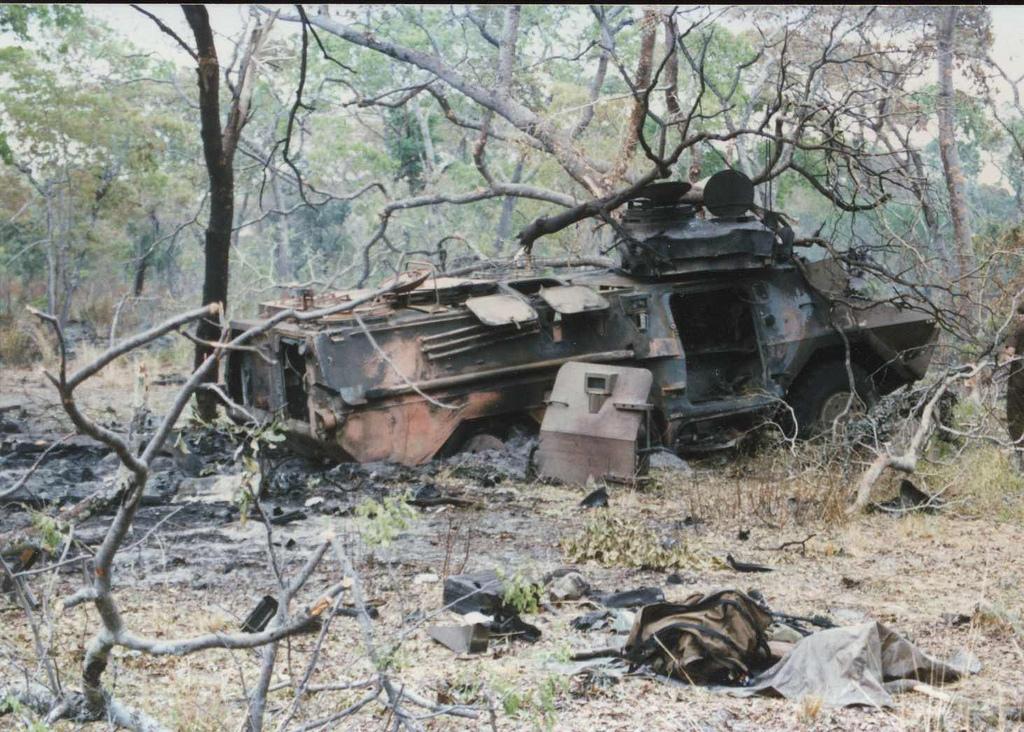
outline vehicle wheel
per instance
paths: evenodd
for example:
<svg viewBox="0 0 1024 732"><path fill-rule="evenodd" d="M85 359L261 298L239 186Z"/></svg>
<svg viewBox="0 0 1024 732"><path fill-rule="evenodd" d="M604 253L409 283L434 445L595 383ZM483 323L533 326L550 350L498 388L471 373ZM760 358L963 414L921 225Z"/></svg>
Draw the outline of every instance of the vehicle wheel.
<svg viewBox="0 0 1024 732"><path fill-rule="evenodd" d="M850 395L850 386L848 374L844 362L834 361L816 367L801 375L797 383L792 387L786 400L792 409L796 422L796 436L802 439L808 439L830 429L836 419L845 412ZM852 364L856 396L847 414L862 414L871 409L877 401L877 392L868 374L858 365Z"/></svg>

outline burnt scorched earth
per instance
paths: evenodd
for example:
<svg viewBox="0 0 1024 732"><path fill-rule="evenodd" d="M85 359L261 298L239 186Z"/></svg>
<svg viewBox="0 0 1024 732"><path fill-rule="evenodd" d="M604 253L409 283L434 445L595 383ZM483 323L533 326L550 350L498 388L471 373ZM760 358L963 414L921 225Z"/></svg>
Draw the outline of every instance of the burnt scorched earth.
<svg viewBox="0 0 1024 732"><path fill-rule="evenodd" d="M821 520L827 485L790 479L759 458L696 461L689 470L657 468L643 491L608 486L608 507L583 509L584 488L539 484L527 471L531 441L522 439L491 450L463 454L415 468L384 464L332 465L267 452L262 502L283 571L293 571L325 529L342 535L373 534L373 518L359 507L389 499L408 500L413 509L387 544L360 542L355 552L370 602L376 608L375 633L382 644L407 634L391 660L396 675L419 694L446 703L487 704L487 694L494 698L499 729L799 729L1014 728L1024 682L1015 618L1021 612L1017 575L1024 532L1019 523L962 518L951 512L897 517L875 514L858 523L835 526ZM565 674L570 654L620 643L629 608L609 609L607 619L589 624L579 619L604 609L600 598L649 587L672 602L721 587L759 593L773 610L850 625L869 618L886 623L938 658L966 648L981 660L982 671L944 689L944 699L913 693L897 696L891 709L821 707L815 700L741 699L641 678L618 681ZM237 500L245 463L228 433L188 430L175 450L158 460L132 536L116 564L117 591L134 626L169 637L237 627L264 595L274 593L274 577L267 563L265 522ZM233 730L244 712L242 678L251 683L259 664L256 653L213 651L186 658L147 659L124 652L113 660L119 692L179 729ZM456 654L431 638L427 627L460 622L452 613L440 612L445 576L489 570L526 582L549 580L537 612L523 617L542 632L538 642L494 641L482 653ZM75 436L52 449L23 489L3 500L1 532L31 525L34 515L108 486L117 468L113 456ZM606 525L661 548L674 566L645 570L628 552L614 561L589 561L566 548L587 531ZM338 617L313 680L321 684L356 681L370 675L355 622ZM62 434L33 432L30 422L6 421L0 443L0 484L12 485ZM30 629L9 596L0 600L1 685L34 667ZM54 620L55 656L66 673L76 674L89 609L80 607ZM289 684L303 670L316 638L298 637L276 675L270 713L281 713L293 701ZM357 702L357 692L333 690L308 698L295 725ZM76 525L71 557L87 557L111 518L99 514ZM58 574L57 598L77 589L82 564L71 561ZM556 602L572 568L593 591ZM339 569L326 564L315 574L306 602L338 578ZM384 720L371 713L348 720L347 729L379 729ZM480 721L434 719L429 729L480 728ZM724 559L728 556L775 570L756 574L739 572Z"/></svg>

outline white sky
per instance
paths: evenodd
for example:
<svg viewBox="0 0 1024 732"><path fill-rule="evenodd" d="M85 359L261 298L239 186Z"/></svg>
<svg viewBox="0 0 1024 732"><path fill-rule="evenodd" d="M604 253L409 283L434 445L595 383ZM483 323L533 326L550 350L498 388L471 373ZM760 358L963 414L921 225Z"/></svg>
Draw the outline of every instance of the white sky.
<svg viewBox="0 0 1024 732"><path fill-rule="evenodd" d="M192 61L176 42L158 29L153 21L143 16L128 5L94 4L85 6L85 13L103 20L130 39L142 50L150 50L179 64L192 65ZM1024 23L1024 5L990 5L993 36L992 58L1014 78L1024 77L1024 39L1021 34ZM231 45L229 38L238 34L243 27L250 5L207 5L213 29L219 35L217 42L220 58L228 58ZM178 5L142 5L172 28L191 46L193 38ZM997 184L1001 176L993 164L987 163L979 179L984 183ZM275 33L298 33L298 25L278 22Z"/></svg>
<svg viewBox="0 0 1024 732"><path fill-rule="evenodd" d="M146 18L127 5L101 4L85 5L85 13L104 20L129 38L142 49L149 49L185 64L190 60L174 41L161 32L150 19ZM1024 60L1022 44L1021 29L1024 25L1024 5L996 5L990 7L994 37L993 56L997 63L1017 71L1017 75L1024 74ZM213 28L217 32L233 35L241 29L249 6L243 5L220 4L207 6ZM177 32L187 41L191 41L191 35L178 5L143 5L144 8L160 18ZM290 24L280 24L291 29Z"/></svg>

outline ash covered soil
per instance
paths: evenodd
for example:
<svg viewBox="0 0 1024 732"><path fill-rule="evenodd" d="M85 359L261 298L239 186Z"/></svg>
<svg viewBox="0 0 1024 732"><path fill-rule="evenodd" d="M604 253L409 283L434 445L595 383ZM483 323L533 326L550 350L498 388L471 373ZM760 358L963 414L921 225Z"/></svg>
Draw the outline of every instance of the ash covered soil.
<svg viewBox="0 0 1024 732"><path fill-rule="evenodd" d="M472 704L484 711L478 720L439 717L424 722L429 729L491 729L490 704L498 729L619 730L976 729L1020 727L1011 718L1024 702L1024 639L1017 621L1024 607L1020 586L1024 533L1019 511L986 514L971 510L969 485L949 490L950 505L938 514L897 516L873 513L851 521L837 519L843 481L789 466L785 456L729 454L653 472L649 485L639 489L608 487L610 507L583 510L584 488L545 485L525 477L529 443L515 443L503 450L460 455L416 469L384 465L332 465L281 455L273 459L264 507L273 525L272 543L283 573L295 572L325 532L348 538L369 600L378 610L373 636L397 684L435 702ZM543 632L538 643L493 641L485 653L460 656L428 638L426 627L458 621L441 607L444 576L494 568L508 577L539 578L567 566L577 569L592 586L608 591L659 586L670 601L724 587L759 591L772 609L798 616L828 616L842 626L867 617L881 621L941 659L965 648L982 662L981 672L944 688L942 699L918 693L900 694L893 709L822 708L812 700L736 699L704 689L630 677L611 685L591 684L562 672L569 654L613 644L614 629L576 631L569 622L597 606L585 597L523 616ZM263 595L274 595L277 581L267 562L267 527L258 517L244 520L236 497L244 468L236 443L226 431L184 430L180 447L159 458L132 534L116 561L115 589L127 624L137 633L168 638L220 630L234 632ZM118 648L105 678L119 699L145 710L174 729L235 730L244 718L245 692L256 682L260 652L214 650L183 657L150 657ZM0 533L30 525L34 515L98 490L113 479L118 464L111 454L82 437L71 437L54 449L22 490L2 501ZM0 376L0 486L8 487L68 430L52 392L35 374L14 372ZM599 514L640 530L675 552L679 566L659 571L572 561L563 546ZM339 686L369 678L372 669L355 619L335 617L310 684ZM34 659L32 631L10 593L0 597L0 685L42 673ZM63 613L54 608L50 634L63 682L75 688L85 643L99 625L93 609L83 605ZM420 506L386 546L367 542L368 522L356 514L367 499L439 495L461 499L460 505ZM283 721L318 637L306 635L283 643L269 700L267 729ZM365 695L361 689L333 689L306 696L289 729L346 707ZM69 560L59 572L33 575L30 586L37 598L65 598L82 584L83 562ZM113 424L127 424L122 383L83 388L84 406ZM68 559L93 552L112 516L103 514L76 525ZM343 576L339 564L328 556L300 596L295 608L309 604ZM326 729L381 729L389 722L383 707L373 706ZM727 555L774 568L769 574L738 573L723 562ZM154 386L150 401L157 413L175 386Z"/></svg>

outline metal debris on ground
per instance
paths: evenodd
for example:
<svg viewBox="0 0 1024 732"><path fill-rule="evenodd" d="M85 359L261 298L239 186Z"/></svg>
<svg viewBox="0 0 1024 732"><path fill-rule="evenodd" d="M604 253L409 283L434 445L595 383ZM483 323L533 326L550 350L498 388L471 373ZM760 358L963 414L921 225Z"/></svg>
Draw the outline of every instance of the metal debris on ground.
<svg viewBox="0 0 1024 732"><path fill-rule="evenodd" d="M738 572L747 573L762 573L775 571L772 568L759 564L743 562L736 560L731 554L727 554L726 560L729 567Z"/></svg>
<svg viewBox="0 0 1024 732"><path fill-rule="evenodd" d="M649 398L653 377L650 370L588 363L570 362L562 366L558 371L541 427L537 460L539 476L556 479L572 484L582 484L592 479L631 483L642 468L638 459L638 439L652 408Z"/></svg>
<svg viewBox="0 0 1024 732"><path fill-rule="evenodd" d="M610 625L610 620L612 616L612 611L608 610L595 610L576 617L570 621L570 626L575 629L581 631L599 630Z"/></svg>
<svg viewBox="0 0 1024 732"><path fill-rule="evenodd" d="M241 626L242 631L248 633L255 633L263 631L267 626L269 622L278 610L279 603L273 596L265 595L246 618Z"/></svg>
<svg viewBox="0 0 1024 732"><path fill-rule="evenodd" d="M633 608L665 601L664 591L656 587L641 587L635 589L610 593L593 594L589 597L607 608Z"/></svg>
<svg viewBox="0 0 1024 732"><path fill-rule="evenodd" d="M490 615L497 613L504 603L505 587L502 581L493 569L450 576L444 581L443 598L444 606L456 613L464 614L472 612L479 612Z"/></svg>
<svg viewBox="0 0 1024 732"><path fill-rule="evenodd" d="M463 625L433 626L426 630L432 639L459 654L474 654L486 651L489 644L490 633L487 626L481 622Z"/></svg>
<svg viewBox="0 0 1024 732"><path fill-rule="evenodd" d="M548 594L552 601L558 603L579 600L591 589L590 585L580 573L575 571L570 571L553 578L547 586Z"/></svg>
<svg viewBox="0 0 1024 732"><path fill-rule="evenodd" d="M269 521L272 525L281 526L295 521L304 520L307 516L305 512L300 510L295 510L285 511L279 507L275 507L272 512Z"/></svg>
<svg viewBox="0 0 1024 732"><path fill-rule="evenodd" d="M887 501L874 504L873 510L891 513L905 513L914 512L933 513L945 506L945 501L937 496L929 494L921 490L910 479L903 479L900 484L900 488L897 496Z"/></svg>
<svg viewBox="0 0 1024 732"><path fill-rule="evenodd" d="M466 507L477 505L475 501L457 496L443 493L435 483L426 483L415 486L407 503L423 508L448 505Z"/></svg>
<svg viewBox="0 0 1024 732"><path fill-rule="evenodd" d="M518 614L502 614L488 626L492 637L500 637L533 643L539 640L542 634L537 627L524 621Z"/></svg>
<svg viewBox="0 0 1024 732"><path fill-rule="evenodd" d="M602 487L591 492L580 502L580 506L585 509L592 508L605 508L609 506L609 497L606 488Z"/></svg>

